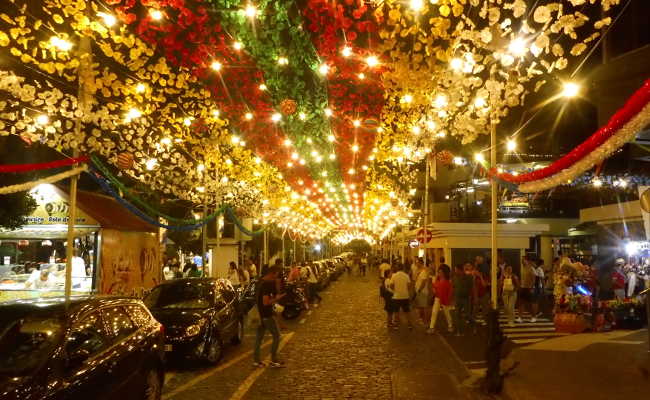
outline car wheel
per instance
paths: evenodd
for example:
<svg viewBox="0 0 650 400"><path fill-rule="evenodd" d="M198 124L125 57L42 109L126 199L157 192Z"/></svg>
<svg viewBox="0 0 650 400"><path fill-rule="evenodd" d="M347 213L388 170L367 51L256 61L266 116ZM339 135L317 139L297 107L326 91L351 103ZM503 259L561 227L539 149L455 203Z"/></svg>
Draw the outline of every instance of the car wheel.
<svg viewBox="0 0 650 400"><path fill-rule="evenodd" d="M244 323L243 319L240 319L237 324L237 329L236 333L231 340L232 344L236 345L241 343L243 339L244 333Z"/></svg>
<svg viewBox="0 0 650 400"><path fill-rule="evenodd" d="M148 400L160 400L161 398L163 382L162 381L162 376L157 368L152 368L147 371L145 378L145 383L144 394L143 399Z"/></svg>
<svg viewBox="0 0 650 400"><path fill-rule="evenodd" d="M213 338L209 339L205 357L207 361L211 364L215 365L219 362L223 355L223 345L219 337L213 334Z"/></svg>

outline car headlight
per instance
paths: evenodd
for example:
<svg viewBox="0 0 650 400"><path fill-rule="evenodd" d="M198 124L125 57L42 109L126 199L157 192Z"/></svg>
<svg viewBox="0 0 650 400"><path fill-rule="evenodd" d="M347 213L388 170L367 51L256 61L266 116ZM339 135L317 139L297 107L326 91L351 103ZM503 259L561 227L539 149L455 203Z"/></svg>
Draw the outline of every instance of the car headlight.
<svg viewBox="0 0 650 400"><path fill-rule="evenodd" d="M201 326L196 324L195 324L188 326L185 331L185 335L189 337L195 336L199 334L201 330Z"/></svg>

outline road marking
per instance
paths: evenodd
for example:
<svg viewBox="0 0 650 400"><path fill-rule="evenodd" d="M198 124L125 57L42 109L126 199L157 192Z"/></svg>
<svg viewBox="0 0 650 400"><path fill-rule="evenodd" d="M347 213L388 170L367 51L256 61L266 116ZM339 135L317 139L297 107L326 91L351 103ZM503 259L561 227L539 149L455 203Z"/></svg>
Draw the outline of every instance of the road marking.
<svg viewBox="0 0 650 400"><path fill-rule="evenodd" d="M547 337L560 336L564 336L571 335L567 333L549 332L541 332L538 334L532 332L530 333L510 333L506 335L509 338L514 338L535 337L541 337L539 336Z"/></svg>
<svg viewBox="0 0 650 400"><path fill-rule="evenodd" d="M528 344L540 342L545 340L547 339L541 338L532 338L528 339L516 339L512 340L513 343L518 344Z"/></svg>
<svg viewBox="0 0 650 400"><path fill-rule="evenodd" d="M161 400L166 400L171 398L179 393L184 391L192 387L198 383L206 379L216 373L228 368L233 365L246 358L252 356L253 350L250 350L230 360L225 363L221 364L210 370L200 375L180 386L168 393L162 395ZM263 343L262 348L270 344L272 340L269 340Z"/></svg>
<svg viewBox="0 0 650 400"><path fill-rule="evenodd" d="M250 388L259 377L263 373L265 372L267 368L258 368L250 374L241 384L230 398L230 400L241 400L246 394ZM279 347L278 352L282 350L282 349L286 344L292 337L295 334L292 332L282 337ZM266 362L270 361L270 354L264 361Z"/></svg>
<svg viewBox="0 0 650 400"><path fill-rule="evenodd" d="M164 383L166 384L174 378L177 374L178 373L172 372L165 372L165 381Z"/></svg>

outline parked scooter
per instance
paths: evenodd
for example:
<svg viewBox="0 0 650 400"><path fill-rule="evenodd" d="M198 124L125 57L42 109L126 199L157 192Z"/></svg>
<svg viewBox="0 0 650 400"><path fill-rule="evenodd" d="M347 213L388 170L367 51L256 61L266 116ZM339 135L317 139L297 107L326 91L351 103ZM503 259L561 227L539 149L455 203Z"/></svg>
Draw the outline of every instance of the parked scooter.
<svg viewBox="0 0 650 400"><path fill-rule="evenodd" d="M303 288L294 283L286 283L285 290L286 296L281 299L280 303L284 308L282 315L284 319L289 320L297 318L302 311L306 309L307 300Z"/></svg>

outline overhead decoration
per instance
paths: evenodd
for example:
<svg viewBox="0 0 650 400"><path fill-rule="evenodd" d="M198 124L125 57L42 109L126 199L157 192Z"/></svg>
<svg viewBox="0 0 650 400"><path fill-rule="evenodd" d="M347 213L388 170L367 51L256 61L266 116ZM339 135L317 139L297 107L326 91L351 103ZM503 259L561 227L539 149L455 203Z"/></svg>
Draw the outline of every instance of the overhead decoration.
<svg viewBox="0 0 650 400"><path fill-rule="evenodd" d="M51 169L74 165L77 164L86 162L89 158L86 156L79 157L59 160L50 162L30 164L10 165L0 165L0 173L9 173L26 172L47 169Z"/></svg>
<svg viewBox="0 0 650 400"><path fill-rule="evenodd" d="M611 22L618 0L538 0L532 6L524 0L433 0L429 1L293 0L7 0L0 14L0 135L16 135L26 142L46 145L68 155L93 154L93 163L102 175L93 174L99 185L134 212L159 224L160 212L130 192L116 177L118 172L145 183L164 197L182 199L220 211L227 203L241 217L253 217L264 227L271 225L304 240L330 235L340 242L361 238L376 241L385 240L397 227L410 225L419 218L412 212L417 170L424 159L435 158L442 165L452 166L454 158L444 143L452 138L468 144L489 131L513 108L524 104L526 95L548 84L559 87L571 79L569 60L585 57ZM499 176L508 185L519 184L519 190L534 191L574 177L609 154L646 121L646 105L636 105L636 112L626 111L607 129L554 169L537 170L530 180ZM168 219L170 226L194 229L197 221ZM75 163L23 166L18 169L72 166L86 160L79 158Z"/></svg>
<svg viewBox="0 0 650 400"><path fill-rule="evenodd" d="M490 174L504 181L514 184L518 184L517 190L526 193L547 190L560 185L570 183L579 176L598 165L626 143L633 139L642 129L650 124L650 79L626 102L628 103L611 117L607 124L566 155L546 167L524 174L514 175L490 170Z"/></svg>
<svg viewBox="0 0 650 400"><path fill-rule="evenodd" d="M26 183L0 187L0 195L10 194L19 192L28 191L42 184L52 184L63 180L79 174L85 171L87 167L84 165L66 171Z"/></svg>

